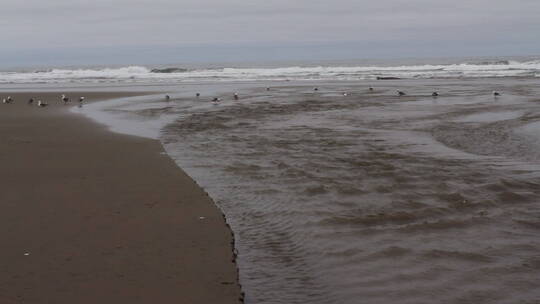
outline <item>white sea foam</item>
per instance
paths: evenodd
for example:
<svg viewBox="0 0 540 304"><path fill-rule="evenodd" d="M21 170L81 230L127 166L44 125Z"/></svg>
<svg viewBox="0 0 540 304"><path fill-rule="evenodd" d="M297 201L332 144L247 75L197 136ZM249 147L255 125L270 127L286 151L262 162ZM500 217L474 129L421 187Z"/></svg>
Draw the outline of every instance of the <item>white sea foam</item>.
<svg viewBox="0 0 540 304"><path fill-rule="evenodd" d="M116 68L86 69L53 69L45 71L31 72L0 72L0 83L64 83L68 82L99 83L115 82L126 83L156 83L200 81L237 81L270 80L354 80L375 79L379 77L395 77L409 79L418 78L422 79L439 78L516 77L540 77L540 60L523 61L503 61L474 63L446 64L401 65L391 66L315 66L307 67L295 66L271 68L236 68L232 67L204 69L186 69L180 68L156 69L140 66L132 66Z"/></svg>

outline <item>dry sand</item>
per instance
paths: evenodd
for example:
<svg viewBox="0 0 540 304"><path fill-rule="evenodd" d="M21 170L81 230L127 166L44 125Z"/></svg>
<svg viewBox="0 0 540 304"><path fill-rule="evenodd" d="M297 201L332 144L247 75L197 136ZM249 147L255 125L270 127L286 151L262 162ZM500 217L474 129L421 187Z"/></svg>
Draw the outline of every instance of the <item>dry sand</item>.
<svg viewBox="0 0 540 304"><path fill-rule="evenodd" d="M81 116L69 112L67 107L58 102L59 93L10 94L15 98L15 104L0 104L0 304L21 303L81 304L126 303L237 303L240 295L237 279L236 265L232 262L231 237L220 212L209 198L164 152L158 141L112 133L105 128ZM85 95L89 101L127 95L123 93L78 93L71 96ZM43 108L26 105L30 96L39 96L48 101L50 106ZM9 94L1 93L2 98Z"/></svg>

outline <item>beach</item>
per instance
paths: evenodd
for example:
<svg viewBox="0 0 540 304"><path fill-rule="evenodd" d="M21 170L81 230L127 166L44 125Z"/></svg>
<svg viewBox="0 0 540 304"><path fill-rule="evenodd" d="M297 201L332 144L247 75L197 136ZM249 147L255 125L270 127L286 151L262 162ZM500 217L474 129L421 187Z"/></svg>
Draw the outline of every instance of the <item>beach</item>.
<svg viewBox="0 0 540 304"><path fill-rule="evenodd" d="M79 1L53 0L49 1L2 1L0 46L0 304L532 304L540 304L540 31L540 0L506 1L339 1Z"/></svg>
<svg viewBox="0 0 540 304"><path fill-rule="evenodd" d="M0 303L79 303L238 303L240 296L236 265L233 257L231 233L221 213L205 192L166 155L159 141L140 137L117 134L81 115L72 113L68 109L76 104L65 106L59 100L60 92L4 93L14 98L14 104L0 104L0 150L1 186L0 238L2 245L0 252ZM133 95L129 93L71 92L72 97L85 96L88 101L101 100ZM49 106L42 108L26 103L33 95L48 101Z"/></svg>
<svg viewBox="0 0 540 304"><path fill-rule="evenodd" d="M185 302L225 303L241 299L246 303L282 304L375 303L536 303L539 298L538 224L540 188L540 90L538 86L538 61L515 62L502 60L457 64L404 65L373 67L254 68L202 70L156 73L133 67L106 69L11 73L0 86L1 97L14 96L14 104L0 104L2 181L1 240L9 245L2 257L0 291L10 302L38 303L45 298L52 303L72 302L112 303ZM30 96L43 98L51 105L45 108L25 104ZM75 101L65 107L59 99L64 92ZM76 99L83 94L89 102L78 108ZM394 75L408 78L376 80Z"/></svg>

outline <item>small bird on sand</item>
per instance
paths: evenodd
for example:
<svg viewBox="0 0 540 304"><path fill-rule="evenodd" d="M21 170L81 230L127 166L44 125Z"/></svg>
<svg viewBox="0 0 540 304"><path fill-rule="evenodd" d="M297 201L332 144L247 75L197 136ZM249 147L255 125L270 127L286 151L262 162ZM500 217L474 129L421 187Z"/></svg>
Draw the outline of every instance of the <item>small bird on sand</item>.
<svg viewBox="0 0 540 304"><path fill-rule="evenodd" d="M238 93L234 93L234 99L237 100L239 99L239 94Z"/></svg>
<svg viewBox="0 0 540 304"><path fill-rule="evenodd" d="M370 86L368 89L370 90L368 91L373 91L374 89L374 88Z"/></svg>
<svg viewBox="0 0 540 304"><path fill-rule="evenodd" d="M494 97L502 96L501 95L501 93L497 92L498 91L493 91L493 93L492 93Z"/></svg>
<svg viewBox="0 0 540 304"><path fill-rule="evenodd" d="M270 87L266 87L266 91L270 91Z"/></svg>
<svg viewBox="0 0 540 304"><path fill-rule="evenodd" d="M10 102L6 99L5 98L1 101L5 104L9 104Z"/></svg>
<svg viewBox="0 0 540 304"><path fill-rule="evenodd" d="M342 94L344 97L348 96L348 94L349 93L345 92Z"/></svg>
<svg viewBox="0 0 540 304"><path fill-rule="evenodd" d="M170 96L169 95L165 95L165 99L166 101L170 101Z"/></svg>
<svg viewBox="0 0 540 304"><path fill-rule="evenodd" d="M8 96L7 99L8 103L12 103L13 102L13 98L10 96Z"/></svg>
<svg viewBox="0 0 540 304"><path fill-rule="evenodd" d="M200 97L200 93L196 93L196 97Z"/></svg>
<svg viewBox="0 0 540 304"><path fill-rule="evenodd" d="M40 100L39 99L37 105L40 107L45 107L49 105L45 102L43 102Z"/></svg>
<svg viewBox="0 0 540 304"><path fill-rule="evenodd" d="M83 103L85 99L86 98L82 96L80 97L79 98L79 103Z"/></svg>
<svg viewBox="0 0 540 304"><path fill-rule="evenodd" d="M65 103L63 104L66 104L71 101L70 100L65 94L62 94L61 96L61 100Z"/></svg>
<svg viewBox="0 0 540 304"><path fill-rule="evenodd" d="M404 96L407 94L405 92L398 90L397 93L399 96Z"/></svg>
<svg viewBox="0 0 540 304"><path fill-rule="evenodd" d="M319 90L318 87L316 87L312 90L317 91Z"/></svg>
<svg viewBox="0 0 540 304"><path fill-rule="evenodd" d="M433 92L432 95L434 97L438 97L439 95L439 93L437 92Z"/></svg>

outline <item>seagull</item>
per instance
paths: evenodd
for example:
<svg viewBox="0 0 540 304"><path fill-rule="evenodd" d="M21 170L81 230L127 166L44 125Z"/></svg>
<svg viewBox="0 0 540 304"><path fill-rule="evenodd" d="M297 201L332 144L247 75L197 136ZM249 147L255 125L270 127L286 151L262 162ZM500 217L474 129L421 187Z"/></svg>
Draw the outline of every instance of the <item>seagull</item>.
<svg viewBox="0 0 540 304"><path fill-rule="evenodd" d="M63 104L66 104L71 101L70 100L65 94L62 94L61 96L61 100L65 103Z"/></svg>
<svg viewBox="0 0 540 304"><path fill-rule="evenodd" d="M166 101L170 101L170 96L169 95L165 95L165 97Z"/></svg>
<svg viewBox="0 0 540 304"><path fill-rule="evenodd" d="M34 98L30 98L28 101L28 104L31 105L33 104L34 100Z"/></svg>
<svg viewBox="0 0 540 304"><path fill-rule="evenodd" d="M438 97L439 95L439 93L435 91L435 92L432 93L433 98L434 97Z"/></svg>
<svg viewBox="0 0 540 304"><path fill-rule="evenodd" d="M45 102L43 102L40 100L39 99L37 105L40 107L45 107L49 105Z"/></svg>
<svg viewBox="0 0 540 304"><path fill-rule="evenodd" d="M400 96L402 96L406 95L403 91L397 90L397 94Z"/></svg>
<svg viewBox="0 0 540 304"><path fill-rule="evenodd" d="M498 92L497 91L493 91L493 96L497 97L500 96L502 95Z"/></svg>
<svg viewBox="0 0 540 304"><path fill-rule="evenodd" d="M234 99L237 100L239 99L239 97L238 93L234 93Z"/></svg>

